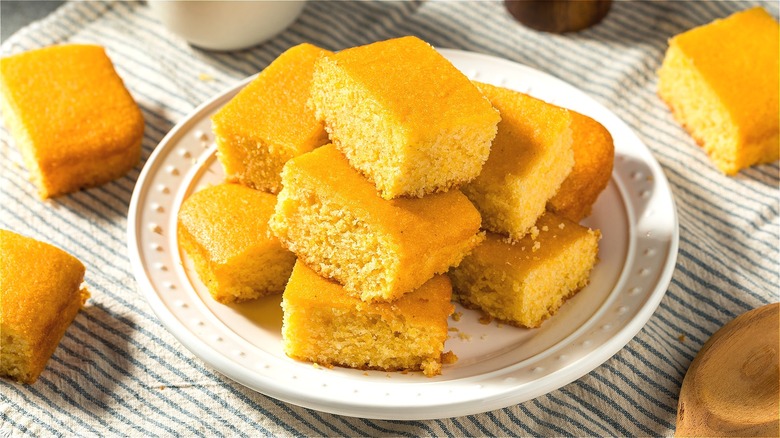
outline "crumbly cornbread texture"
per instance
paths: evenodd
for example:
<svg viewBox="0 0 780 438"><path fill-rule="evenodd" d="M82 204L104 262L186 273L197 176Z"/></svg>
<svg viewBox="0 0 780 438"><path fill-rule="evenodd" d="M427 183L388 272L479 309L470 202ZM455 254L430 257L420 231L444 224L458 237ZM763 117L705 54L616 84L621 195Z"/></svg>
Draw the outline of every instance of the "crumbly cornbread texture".
<svg viewBox="0 0 780 438"><path fill-rule="evenodd" d="M256 189L277 193L281 188L280 170L289 159L327 143L328 137L323 125L306 106L310 93L312 75L315 61L329 51L304 43L286 50L213 116L213 129L218 149L218 157L229 181L240 183Z"/></svg>
<svg viewBox="0 0 780 438"><path fill-rule="evenodd" d="M480 309L492 317L514 325L532 328L540 326L544 320L555 314L566 298L570 297L587 285L590 273L597 260L598 244L601 232L586 228L553 213L545 213L537 223L538 235L533 233L514 243L510 243L502 236L489 233L484 243L479 246L454 269L450 273L454 288L454 298L467 307Z"/></svg>
<svg viewBox="0 0 780 438"><path fill-rule="evenodd" d="M614 145L612 137L608 130L598 122L589 117L570 110L571 117L572 145L574 160L574 165L569 175L563 182L554 197L547 202L547 210L554 212L571 220L577 222L590 215L593 206L601 192L605 189L610 179L613 167L614 157Z"/></svg>
<svg viewBox="0 0 780 438"><path fill-rule="evenodd" d="M502 119L488 159L478 177L463 187L463 191L482 214L483 228L496 233L505 234L514 239L521 239L544 212L547 201L553 197L574 166L574 158L572 150L571 115L567 110L547 103L516 91L483 83L475 83L479 89L501 113Z"/></svg>
<svg viewBox="0 0 780 438"><path fill-rule="evenodd" d="M98 185L122 176L139 162L144 125L141 113L102 47L90 45L59 45L31 51L0 59L0 103L6 125L14 138L41 198L47 198Z"/></svg>
<svg viewBox="0 0 780 438"><path fill-rule="evenodd" d="M184 201L178 214L178 236L180 245L192 259L197 273L215 300L224 303L247 300L282 292L295 261L295 256L282 247L278 239L270 235L267 223L273 212L276 200L274 195L236 184L225 183L198 191Z"/></svg>
<svg viewBox="0 0 780 438"><path fill-rule="evenodd" d="M284 350L290 357L325 365L336 365L361 369L374 369L390 371L407 370L422 370L428 377L440 374L444 344L447 338L447 319L454 309L450 302L452 290L450 280L444 275L437 275L416 290L391 303L369 303L348 295L338 283L321 277L298 260L284 292L282 304L284 313L282 333Z"/></svg>
<svg viewBox="0 0 780 438"><path fill-rule="evenodd" d="M89 296L87 289L81 287L85 273L85 267L80 261L59 248L6 230L0 230L0 320L0 375L25 383L34 383L42 372L65 332Z"/></svg>
<svg viewBox="0 0 780 438"><path fill-rule="evenodd" d="M731 175L748 166L777 160L780 154L779 129L779 72L780 34L777 21L763 9L757 7L688 31L672 38L659 72L658 93L671 109L675 118L705 150L715 165L726 174Z"/></svg>
<svg viewBox="0 0 780 438"><path fill-rule="evenodd" d="M366 300L392 300L419 287L436 274L446 272L449 267L457 265L466 254L485 237L479 232L480 214L458 189L419 198L381 199L372 184L350 166L345 157L332 145L327 145L289 161L282 172L283 185L270 226L275 235L306 264L323 276L335 279L344 285L347 291Z"/></svg>
<svg viewBox="0 0 780 438"><path fill-rule="evenodd" d="M474 179L479 173L488 155L500 116L467 78L429 45L416 37L403 37L344 50L335 54L322 57L316 64L310 101L319 119L324 120L332 141L347 157L351 165L370 179L385 199L407 196L421 197L426 194L443 191Z"/></svg>

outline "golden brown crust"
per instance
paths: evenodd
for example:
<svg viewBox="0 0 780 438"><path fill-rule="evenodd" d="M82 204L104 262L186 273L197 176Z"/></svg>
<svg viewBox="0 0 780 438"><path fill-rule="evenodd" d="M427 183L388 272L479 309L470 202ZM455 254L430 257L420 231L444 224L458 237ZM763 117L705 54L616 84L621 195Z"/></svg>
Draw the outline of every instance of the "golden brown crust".
<svg viewBox="0 0 780 438"><path fill-rule="evenodd" d="M431 46L418 38L407 36L347 49L319 59L315 67L310 104L318 118L324 121L333 143L347 158L351 165L372 181L382 198L418 197L443 191L476 177L489 154L491 141L495 137L499 114L467 78Z"/></svg>
<svg viewBox="0 0 780 438"><path fill-rule="evenodd" d="M13 135L42 198L46 198L101 184L121 176L136 165L140 158L144 122L141 112L101 46L70 44L47 47L0 59L0 89L5 121Z"/></svg>
<svg viewBox="0 0 780 438"><path fill-rule="evenodd" d="M323 125L306 106L310 93L312 74L316 60L321 56L332 52L305 43L293 47L284 52L213 116L213 128L218 149L218 158L224 169L229 181L240 183L256 189L277 193L282 189L280 173L285 162L294 157L327 143L328 137Z"/></svg>
<svg viewBox="0 0 780 438"><path fill-rule="evenodd" d="M778 44L780 32L777 21L761 7L754 7L684 32L671 38L661 66L658 71L658 95L670 109L675 119L705 151L715 166L726 175L732 175L749 166L777 160L780 155L778 109Z"/></svg>
<svg viewBox="0 0 780 438"><path fill-rule="evenodd" d="M391 303L369 303L348 295L338 283L321 277L314 271L299 261L295 266L284 293L282 305L284 316L282 334L285 353L294 358L321 364L349 367L364 370L403 371L422 371L429 376L441 373L442 352L447 336L447 319L455 309L451 302L452 290L449 278L444 275L435 276L420 288Z"/></svg>
<svg viewBox="0 0 780 438"><path fill-rule="evenodd" d="M16 378L28 384L35 381L56 348L65 331L88 297L88 290L80 287L84 277L85 267L75 258L54 246L8 231L0 230L0 252L3 256L0 265L0 325L3 337L3 365L0 369L4 375L12 374ZM12 365L17 371L11 370Z"/></svg>
<svg viewBox="0 0 780 438"><path fill-rule="evenodd" d="M327 145L289 161L283 172L284 188L279 195L275 213L270 222L270 227L283 244L321 275L341 281L347 291L366 300L390 301L421 286L435 274L444 272L456 264L485 237L479 231L481 219L479 213L459 190L429 195L423 198L382 199L377 193L375 187L350 166L346 158L332 145Z"/></svg>
<svg viewBox="0 0 780 438"><path fill-rule="evenodd" d="M553 197L572 170L575 160L572 148L572 114L567 110L511 89L475 82L478 88L500 112L502 118L488 158L479 176L462 189L482 215L482 227L487 230L507 235L514 240L520 240L544 212L548 200Z"/></svg>
<svg viewBox="0 0 780 438"><path fill-rule="evenodd" d="M606 128L598 122L591 118L573 111L569 111L572 117L572 148L574 155L574 165L571 172L561 185L558 191L547 203L547 210L552 211L573 221L577 222L590 215L593 205L602 191L606 188L612 173L614 158L614 145L612 136Z"/></svg>
<svg viewBox="0 0 780 438"><path fill-rule="evenodd" d="M276 199L274 195L249 188L240 184L223 183L195 192L184 201L177 215L177 234L181 247L193 260L196 272L215 300L224 303L253 299L268 295L281 293L295 261L294 255L283 248L278 240L269 234L267 223L274 210Z"/></svg>
<svg viewBox="0 0 780 438"><path fill-rule="evenodd" d="M548 211L537 223L538 235L528 235L519 241L510 242L503 236L489 233L485 242L474 250L458 267L451 270L449 274L453 282L455 299L468 308L479 308L494 318L511 325L532 328L538 327L559 309L565 299L574 295L588 283L590 273L597 260L598 242L601 236L600 231L589 229Z"/></svg>

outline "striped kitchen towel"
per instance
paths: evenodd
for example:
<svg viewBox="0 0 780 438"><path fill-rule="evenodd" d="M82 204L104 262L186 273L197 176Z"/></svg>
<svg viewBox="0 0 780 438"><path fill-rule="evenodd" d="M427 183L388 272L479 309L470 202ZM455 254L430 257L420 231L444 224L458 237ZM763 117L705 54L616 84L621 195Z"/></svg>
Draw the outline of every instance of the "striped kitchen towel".
<svg viewBox="0 0 780 438"><path fill-rule="evenodd" d="M2 43L2 56L57 43L93 43L105 46L118 71L142 109L146 122L142 162L127 175L104 186L41 202L7 130L1 131L0 226L60 246L84 262L93 299L72 324L37 384L26 386L0 381L0 434L4 436L238 436L242 435L295 436L657 436L674 434L678 391L686 371L702 344L723 324L746 311L778 300L780 221L778 162L752 167L731 178L719 173L656 96L656 75L670 36L760 3L777 18L778 2L734 1L616 1L603 23L576 34L558 35L535 32L516 23L500 1L308 2L300 18L288 29L263 45L245 51L218 53L195 49L164 29L144 2L69 2L42 21L32 24ZM441 48L452 48L499 56L554 75L583 90L620 117L637 133L664 169L677 204L680 230L679 257L668 291L651 319L629 344L601 366L572 383L530 401L481 414L427 421L383 421L332 415L285 403L238 385L204 364L165 330L138 291L126 250L127 207L142 166L168 131L199 104L268 65L281 51L305 41L333 50L411 34Z"/></svg>

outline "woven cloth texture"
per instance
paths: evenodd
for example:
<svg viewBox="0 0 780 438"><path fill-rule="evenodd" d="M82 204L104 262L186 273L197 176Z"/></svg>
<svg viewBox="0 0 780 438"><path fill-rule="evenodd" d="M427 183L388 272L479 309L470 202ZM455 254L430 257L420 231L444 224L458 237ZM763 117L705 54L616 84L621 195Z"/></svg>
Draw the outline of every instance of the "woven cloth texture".
<svg viewBox="0 0 780 438"><path fill-rule="evenodd" d="M126 176L96 188L41 202L7 129L1 130L0 227L51 243L78 257L85 265L92 299L71 325L37 384L26 386L0 380L0 436L241 436L668 436L674 433L678 393L686 370L700 348L717 329L745 311L778 301L779 183L778 162L754 167L728 178L715 169L702 150L674 120L665 104L656 96L657 72L671 36L755 5L763 5L777 18L778 2L708 1L615 2L603 23L578 33L559 35L536 32L520 25L507 13L503 2L308 2L298 20L285 31L258 47L223 54L194 48L168 31L156 20L145 2L68 2L48 17L23 29L1 44L2 56L59 43L90 43L103 45L143 113L146 122L141 163ZM583 90L626 122L649 148L669 180L678 211L680 242L676 268L665 296L645 327L619 352L587 375L557 390L523 403L476 415L428 421L381 421L326 414L279 401L239 385L204 364L164 329L137 288L128 257L126 239L128 205L142 166L168 131L198 105L261 70L287 48L305 41L334 50L405 35L417 35L432 45L494 55L549 73Z"/></svg>

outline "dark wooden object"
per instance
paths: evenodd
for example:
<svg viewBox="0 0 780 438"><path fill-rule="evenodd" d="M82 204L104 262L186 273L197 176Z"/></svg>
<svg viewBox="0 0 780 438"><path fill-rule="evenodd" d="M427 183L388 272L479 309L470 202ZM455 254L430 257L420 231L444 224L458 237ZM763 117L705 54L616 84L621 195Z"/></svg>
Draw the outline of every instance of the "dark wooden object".
<svg viewBox="0 0 780 438"><path fill-rule="evenodd" d="M585 29L598 23L607 15L611 6L611 0L505 0L506 9L522 24L533 29L554 33L576 32Z"/></svg>

